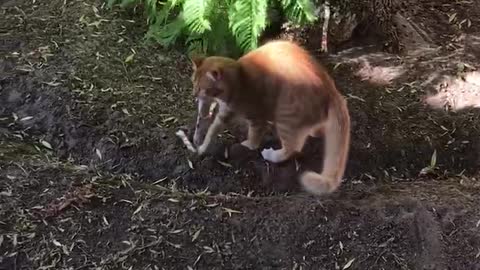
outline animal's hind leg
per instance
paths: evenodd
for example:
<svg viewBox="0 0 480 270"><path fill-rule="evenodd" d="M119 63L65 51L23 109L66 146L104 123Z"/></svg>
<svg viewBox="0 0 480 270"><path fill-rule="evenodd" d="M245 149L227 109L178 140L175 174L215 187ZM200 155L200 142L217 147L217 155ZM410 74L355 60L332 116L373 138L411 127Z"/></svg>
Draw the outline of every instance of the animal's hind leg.
<svg viewBox="0 0 480 270"><path fill-rule="evenodd" d="M323 124L317 126L313 128L309 135L312 137L319 138L321 138L325 136L325 129L326 131L325 123L321 123Z"/></svg>
<svg viewBox="0 0 480 270"><path fill-rule="evenodd" d="M251 121L253 122L249 122L248 132L248 136L247 140L244 141L240 144L250 149L251 150L257 150L260 145L263 137L267 129L267 123L261 122Z"/></svg>
<svg viewBox="0 0 480 270"><path fill-rule="evenodd" d="M301 151L309 134L308 130L304 129L297 128L286 125L277 125L276 129L281 142L282 148L275 150L271 148L265 149L261 152L264 159L274 163L279 163L287 160L294 154Z"/></svg>

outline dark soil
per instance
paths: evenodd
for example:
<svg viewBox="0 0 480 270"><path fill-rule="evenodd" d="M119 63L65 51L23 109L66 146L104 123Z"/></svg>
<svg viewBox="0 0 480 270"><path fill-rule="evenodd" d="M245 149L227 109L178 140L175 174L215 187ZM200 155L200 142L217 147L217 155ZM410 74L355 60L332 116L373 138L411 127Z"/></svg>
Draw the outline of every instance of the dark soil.
<svg viewBox="0 0 480 270"><path fill-rule="evenodd" d="M180 127L191 133L196 111L190 87L190 64L184 54L141 42L146 29L140 11L105 10L103 1L52 0L48 1L0 1L0 269L480 269L480 203L478 175L480 124L478 111L471 109L454 112L436 110L424 104L425 97L437 94L443 81L465 75L477 67L480 55L475 42L480 35L480 6L471 2L419 1L413 18L421 23L439 47L399 56L384 54L374 46L346 48L331 56L320 56L349 102L352 120L352 146L344 184L331 196L316 198L298 191L296 176L304 169L321 170L322 140L309 140L303 156L281 165L263 163L259 152L247 151L238 145L245 135L241 126L223 134L206 157L200 158L189 153L175 133ZM273 135L265 140L265 146L279 144Z"/></svg>

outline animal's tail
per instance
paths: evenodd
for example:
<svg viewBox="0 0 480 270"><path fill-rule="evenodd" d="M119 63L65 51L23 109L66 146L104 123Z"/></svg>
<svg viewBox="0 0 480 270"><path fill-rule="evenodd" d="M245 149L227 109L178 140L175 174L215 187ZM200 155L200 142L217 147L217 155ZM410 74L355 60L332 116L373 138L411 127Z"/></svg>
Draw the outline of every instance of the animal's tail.
<svg viewBox="0 0 480 270"><path fill-rule="evenodd" d="M305 171L300 177L301 184L306 191L315 195L319 195L334 192L340 186L345 169L349 153L350 143L350 118L346 100L341 96L333 98L329 108L328 116L325 127L324 157L323 166L323 170L321 174L316 173L312 171Z"/></svg>

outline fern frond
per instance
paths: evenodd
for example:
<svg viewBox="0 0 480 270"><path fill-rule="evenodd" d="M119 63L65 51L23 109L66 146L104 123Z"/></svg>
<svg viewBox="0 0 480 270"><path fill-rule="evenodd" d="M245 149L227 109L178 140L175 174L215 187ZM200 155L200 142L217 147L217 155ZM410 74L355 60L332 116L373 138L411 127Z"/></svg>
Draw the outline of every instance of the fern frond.
<svg viewBox="0 0 480 270"><path fill-rule="evenodd" d="M113 6L118 0L108 0L107 3L107 8L112 8Z"/></svg>
<svg viewBox="0 0 480 270"><path fill-rule="evenodd" d="M281 0L281 4L287 18L291 21L298 25L301 25L307 23L313 23L317 18L315 14L315 10L313 2L310 0Z"/></svg>
<svg viewBox="0 0 480 270"><path fill-rule="evenodd" d="M163 3L163 7L158 11L156 16L156 20L163 21L163 23L166 23L172 11L181 6L184 2L184 0L169 0L165 3ZM156 2L158 0L148 0L150 1L154 1Z"/></svg>
<svg viewBox="0 0 480 270"><path fill-rule="evenodd" d="M144 0L145 10L145 11L147 14L147 22L148 24L152 24L155 23L157 15L157 0Z"/></svg>
<svg viewBox="0 0 480 270"><path fill-rule="evenodd" d="M246 52L256 48L258 45L258 38L266 26L268 0L237 0L231 7L229 11L229 27L234 35L239 47Z"/></svg>
<svg viewBox="0 0 480 270"><path fill-rule="evenodd" d="M150 27L146 34L145 39L153 39L157 41L161 46L165 47L169 47L174 44L177 40L183 33L185 26L185 22L181 13L179 16L169 23L165 24L161 21L157 21L155 24Z"/></svg>
<svg viewBox="0 0 480 270"><path fill-rule="evenodd" d="M218 3L212 13L210 18L212 30L206 33L206 37L208 41L208 45L207 52L218 55L235 57L237 47L235 38L229 28L229 19L226 15L228 14L228 10L233 0L229 1L222 1Z"/></svg>
<svg viewBox="0 0 480 270"><path fill-rule="evenodd" d="M187 54L192 55L192 54L197 55L206 55L209 47L208 40L205 35L201 35L197 36L191 36L186 40L187 50Z"/></svg>
<svg viewBox="0 0 480 270"><path fill-rule="evenodd" d="M124 8L136 2L139 2L136 0L122 0L120 4L121 7Z"/></svg>
<svg viewBox="0 0 480 270"><path fill-rule="evenodd" d="M213 7L212 3L215 1L209 0L185 0L183 7L183 11L185 22L187 26L189 31L193 34L201 34L208 30L211 30L210 22L208 18Z"/></svg>

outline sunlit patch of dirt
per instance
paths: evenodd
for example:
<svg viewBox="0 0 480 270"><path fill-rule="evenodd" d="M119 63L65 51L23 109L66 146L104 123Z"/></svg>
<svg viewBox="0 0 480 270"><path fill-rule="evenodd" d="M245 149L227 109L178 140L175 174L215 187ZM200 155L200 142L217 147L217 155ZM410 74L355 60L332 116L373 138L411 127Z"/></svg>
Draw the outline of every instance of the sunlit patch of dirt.
<svg viewBox="0 0 480 270"><path fill-rule="evenodd" d="M385 86L391 84L393 80L399 77L405 73L405 70L403 66L386 67L382 66L372 66L367 60L363 59L359 68L355 73L355 75L359 76L362 81L366 81L372 84L381 86Z"/></svg>
<svg viewBox="0 0 480 270"><path fill-rule="evenodd" d="M406 74L407 70L407 66L399 57L385 53L375 51L371 52L365 51L366 47L355 47L343 51L329 57L336 66L335 68L341 65L346 65L351 67L354 75L362 81L364 81L376 86L386 86L390 85Z"/></svg>
<svg viewBox="0 0 480 270"><path fill-rule="evenodd" d="M436 109L445 108L453 111L457 111L468 108L480 108L480 71L468 72L464 77L452 76L447 76L438 86L438 93L429 95L424 100L426 104Z"/></svg>

